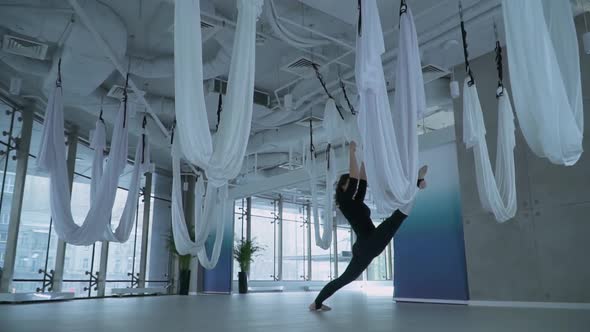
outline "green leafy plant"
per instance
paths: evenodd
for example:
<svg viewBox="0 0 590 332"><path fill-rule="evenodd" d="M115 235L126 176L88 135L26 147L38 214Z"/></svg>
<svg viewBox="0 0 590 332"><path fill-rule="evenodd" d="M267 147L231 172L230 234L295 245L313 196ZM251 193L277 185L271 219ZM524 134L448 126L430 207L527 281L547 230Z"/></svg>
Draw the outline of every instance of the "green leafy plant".
<svg viewBox="0 0 590 332"><path fill-rule="evenodd" d="M249 272L251 262L253 262L254 258L258 252L259 252L265 249L255 243L257 242L253 239L251 240L246 240L242 239L237 241L235 246L233 250L233 257L238 263L242 272Z"/></svg>

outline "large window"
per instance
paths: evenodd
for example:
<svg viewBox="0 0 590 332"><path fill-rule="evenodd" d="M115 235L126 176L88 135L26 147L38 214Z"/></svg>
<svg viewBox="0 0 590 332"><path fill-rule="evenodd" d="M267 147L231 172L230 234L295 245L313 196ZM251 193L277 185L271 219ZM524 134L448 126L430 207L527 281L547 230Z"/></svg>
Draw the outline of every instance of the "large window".
<svg viewBox="0 0 590 332"><path fill-rule="evenodd" d="M66 244L65 260L62 290L66 292L74 292L77 297L97 296L96 287L92 283L92 276L96 276L98 272L100 264L100 257L102 244L100 242L93 245L87 246L77 246ZM75 221L78 225L82 225L90 209L90 179L93 155L93 150L78 142L74 173L74 180L72 186L71 205L72 215Z"/></svg>
<svg viewBox="0 0 590 332"><path fill-rule="evenodd" d="M16 161L13 159L16 155L14 140L11 138L20 136L20 131L17 127L19 122L20 113L12 111L12 108L0 101L0 194L0 269L3 269L4 265L6 245L12 200L14 185L16 166Z"/></svg>
<svg viewBox="0 0 590 332"><path fill-rule="evenodd" d="M139 264L141 252L141 244L143 220L143 199L141 196L137 203L137 208L135 222L129 239L123 243L109 243L109 249L107 265L106 284L106 295L110 294L113 288L122 288L135 286L134 280L139 272ZM111 217L111 223L114 230L118 225L127 200L128 191L123 189L118 189Z"/></svg>
<svg viewBox="0 0 590 332"><path fill-rule="evenodd" d="M315 231L313 228L313 220L311 224L312 230L311 260L312 262L312 271L311 275L313 280L331 280L333 277L332 272L333 274L332 261L333 263L332 251L332 247L325 250L317 246L315 242L315 236L313 235ZM319 232L323 233L323 229L325 225L323 217L323 209L319 209L320 221L321 228Z"/></svg>
<svg viewBox="0 0 590 332"><path fill-rule="evenodd" d="M279 215L279 199L252 197L251 218L251 234L265 249L260 256L256 257L250 271L250 279L260 281L278 281L278 264L282 264L282 280L289 281L305 280L318 281L326 281L336 278L344 272L352 257L352 232L349 225L335 225L336 229L331 247L326 250L319 248L315 242L315 232L313 220L308 221L308 212L311 216L309 204L301 203L291 200L282 202L282 215ZM376 258L363 278L367 280L391 280L391 245L381 256ZM235 201L234 210L235 221L234 226L234 240L237 241L247 234L247 216L246 199ZM324 226L323 211L321 207L319 209L321 232ZM234 261L234 272L239 271L239 266ZM277 246L282 243L282 254L279 258L281 252ZM279 241L279 237L282 232L282 242ZM311 265L311 272L307 269ZM233 279L237 279L236 272ZM338 263L336 268L336 258Z"/></svg>
<svg viewBox="0 0 590 332"><path fill-rule="evenodd" d="M171 231L170 187L171 182L170 178L154 174L153 176L152 195L150 207L150 229L148 235L148 247L146 273L147 287L163 287L167 285L169 276L171 258L169 243Z"/></svg>
<svg viewBox="0 0 590 332"><path fill-rule="evenodd" d="M290 203L283 203L282 217L283 223L283 256L282 260L283 266L283 280L304 280L306 277L306 238L307 230L304 215L304 206Z"/></svg>
<svg viewBox="0 0 590 332"><path fill-rule="evenodd" d="M43 127L42 123L33 122L25 181L23 192L15 193L15 184L17 168L16 143L20 137L22 126L21 112L12 109L0 100L0 272L4 269L7 245L15 246L14 269L12 288L12 292L46 292L51 290L51 273L55 268L58 242L50 212L49 179L47 173L37 167L36 154L40 147ZM96 296L96 276L102 263L107 265L106 274L108 279L106 285L108 296L110 288L136 286L142 255L147 255L146 286L163 287L168 283L170 263L168 240L170 233L170 197L171 181L170 177L153 175L156 189L150 197L150 223L147 253L142 252L144 201L143 193L138 202L135 222L130 239L123 244L110 243L107 257L100 257L105 245L99 242L89 246L73 246L66 243L64 261L62 290L74 292L78 297ZM77 146L71 200L72 215L78 225L82 224L90 208L90 181L93 152L81 138ZM127 165L119 184L114 207L111 216L113 230L117 227L127 197L132 165ZM16 193L24 195L16 244L7 238L13 197Z"/></svg>
<svg viewBox="0 0 590 332"><path fill-rule="evenodd" d="M29 159L24 191L20 225L17 243L16 258L13 278L17 280L12 284L15 292L36 292L43 283L28 282L32 280L42 280L46 275L40 271L48 272L54 268L57 243L57 237L52 229L52 225L49 198L49 179L46 173L38 170L35 157L30 155ZM40 131L40 126L34 126L36 131Z"/></svg>
<svg viewBox="0 0 590 332"><path fill-rule="evenodd" d="M277 204L275 200L253 197L251 211L251 236L259 245L263 247L263 251L255 258L251 265L249 278L252 280L276 280L278 276L276 255L277 257L277 251L275 245L278 232L277 225Z"/></svg>
<svg viewBox="0 0 590 332"><path fill-rule="evenodd" d="M352 236L350 227L339 226L337 229L337 237L338 259L338 275L334 276L336 277L340 276L345 270L349 264L352 257L351 242L351 236Z"/></svg>

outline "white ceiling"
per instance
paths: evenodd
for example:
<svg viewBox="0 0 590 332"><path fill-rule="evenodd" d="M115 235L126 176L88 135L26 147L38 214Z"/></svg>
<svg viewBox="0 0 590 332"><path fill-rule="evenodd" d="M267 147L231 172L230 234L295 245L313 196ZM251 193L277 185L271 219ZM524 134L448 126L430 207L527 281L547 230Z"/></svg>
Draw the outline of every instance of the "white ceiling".
<svg viewBox="0 0 590 332"><path fill-rule="evenodd" d="M263 14L258 23L258 32L265 42L257 47L256 72L256 88L271 95L275 104L275 91L280 98L291 91L292 87L274 91L288 84L301 81L299 77L279 68L301 54L324 63L348 53L335 64L325 70L324 75L329 83L338 80L338 71L345 77L353 72L357 13L357 0L274 0L280 16L292 22L288 26L299 34L316 38L327 36L332 40L328 45L310 50L295 49L273 35ZM173 55L173 6L171 0L102 0L123 22L127 30L127 46L126 55L149 59ZM459 27L458 0L409 0L408 4L413 10L420 40L423 62L449 68L463 62ZM470 52L474 58L494 49L493 21L497 22L503 36L500 0L462 0L467 24ZM378 0L383 28L385 32L387 53L384 57L387 77L394 75L391 69L396 52L399 0ZM44 99L40 77L17 71L0 61L0 85L6 89L12 77L23 77L23 91L20 95L34 95ZM204 15L205 19L220 25L224 21L230 25L236 18L236 0L216 0L208 4L203 0L203 14L215 14L217 19ZM80 132L85 136L93 126L100 107L95 101L87 101L86 112L76 108L67 109L66 119L80 128ZM151 95L173 99L174 95L174 82L171 76L163 78L150 78L132 77L136 84ZM3 10L15 5L71 10L66 0L38 0L6 1L0 0L0 18ZM53 11L40 12L30 9L21 11L22 24L46 19ZM154 159L161 169L170 169L169 151L164 147L154 148ZM306 93L317 93L317 97L324 98L315 78L305 79L300 89ZM426 128L435 129L450 121L449 114L441 113L422 125ZM204 44L204 62L214 58L220 46L216 40L212 39ZM113 71L100 86L107 90L114 84L122 85L124 81L120 74ZM0 36L6 33L19 34L6 28L0 19ZM173 114L162 114L162 121L170 126ZM215 104L214 97L208 106L214 120ZM323 107L318 107L312 110L314 115L321 115ZM162 136L155 127L150 127L151 135ZM50 57L59 46L51 43ZM88 113L88 109L95 109L94 115ZM226 72L220 74L221 79L227 76ZM113 36L107 35L102 36L107 40ZM354 91L354 86L349 86L350 91ZM0 52L0 60L5 56ZM111 99L106 102L117 103ZM301 113L300 119L307 114ZM587 4L586 0L578 2Z"/></svg>

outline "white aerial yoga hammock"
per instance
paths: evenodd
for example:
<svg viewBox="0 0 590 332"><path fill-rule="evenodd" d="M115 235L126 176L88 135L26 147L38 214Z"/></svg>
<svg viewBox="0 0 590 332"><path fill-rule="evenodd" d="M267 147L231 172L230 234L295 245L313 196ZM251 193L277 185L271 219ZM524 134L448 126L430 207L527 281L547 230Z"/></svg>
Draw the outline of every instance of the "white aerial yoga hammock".
<svg viewBox="0 0 590 332"><path fill-rule="evenodd" d="M91 145L95 150L92 168L91 195L90 209L81 226L76 224L72 215L70 201L70 186L68 177L64 139L64 122L62 94L61 84L58 84L49 99L46 110L41 144L37 162L40 167L48 171L50 180L50 198L51 214L55 227L55 231L60 239L72 245L90 245L97 241L125 242L129 238L134 222L140 190L141 176L150 169L149 160L147 153L147 144L144 139L139 140L135 155L135 162L128 194L124 209L118 226L113 233L111 227L111 212L114 204L118 182L127 162L128 140L129 112L123 108L123 102L115 123L109 156L103 175L103 153L106 146L106 137L104 124L101 120L97 121Z"/></svg>
<svg viewBox="0 0 590 332"><path fill-rule="evenodd" d="M356 79L360 101L358 113L358 122L368 183L374 195L377 208L380 213L389 213L398 208L407 215L418 189L416 183L418 176L418 148L417 119L425 110L425 97L418 41L411 10L402 2L400 21L400 34L396 76L395 104L392 113L387 93L381 56L385 50L381 25L376 0L361 0L361 25L357 40Z"/></svg>
<svg viewBox="0 0 590 332"><path fill-rule="evenodd" d="M311 156L305 159L305 167L307 170L310 177L310 185L312 196L312 205L315 241L317 246L325 250L329 249L332 243L332 238L334 217L333 194L334 189L333 185L336 177L335 170L335 165L333 165L335 158L333 148L325 152L329 155L328 164L326 171L325 179L324 204L323 215L320 216L318 204L317 186L316 185L318 178L315 167L316 163L315 157ZM321 231L321 219L324 222L323 231Z"/></svg>
<svg viewBox="0 0 590 332"><path fill-rule="evenodd" d="M498 124L495 177L492 169L486 139L486 131L480 102L475 81L469 63L469 57L467 41L467 35L463 18L462 10L460 6L461 27L467 76L464 83L463 104L463 140L468 149L472 148L474 153L476 180L480 200L484 209L493 213L498 222L504 222L513 218L517 210L517 202L514 155L515 139L515 130L514 119L508 93L503 84L502 49L497 35L496 58L498 73L498 89L496 93L498 100Z"/></svg>
<svg viewBox="0 0 590 332"><path fill-rule="evenodd" d="M197 219L196 242L191 241L183 216L179 186L179 170L175 174L174 182L178 185L173 194L172 214L173 230L176 247L181 253L197 255L205 268L215 267L219 255L215 249L211 261L206 259L204 244L212 228L210 223L218 223L215 248L220 248L224 221L223 217L213 218L213 210L221 208L214 205L216 201L226 202L227 181L236 177L241 169L251 128L253 103L255 60L256 21L262 9L263 0L238 0L238 17L229 75L227 94L217 133L211 138L204 96L202 60L202 49L200 21L200 5L199 0L176 0L175 5L175 93L177 126L175 138L180 148L173 148L173 159L179 168L180 156L204 170L208 183L202 222Z"/></svg>
<svg viewBox="0 0 590 332"><path fill-rule="evenodd" d="M484 209L493 213L498 222L504 222L513 218L517 210L517 201L515 179L514 151L515 143L515 133L514 119L508 94L506 90L498 98L498 131L496 157L496 174L494 178L485 136L486 132L482 110L479 99L476 84L469 85L470 78L466 77L464 85L463 102L464 142L468 148L473 148L477 184L480 200Z"/></svg>
<svg viewBox="0 0 590 332"><path fill-rule="evenodd" d="M214 268L219 258L224 232L224 223L226 219L227 195L227 185L217 188L210 184L207 187L207 192L205 196L204 178L200 177L197 181L195 192L195 231L194 235L195 241L193 242L190 237L185 218L182 194L179 144L175 142L172 147L173 175L172 198L172 221L173 235L176 248L179 254L183 255L190 254L198 256L201 265L207 269ZM205 246L205 243L216 222L216 234L214 245L210 259L208 258Z"/></svg>
<svg viewBox="0 0 590 332"><path fill-rule="evenodd" d="M325 106L323 126L326 133L328 147L326 151L326 161L325 188L323 200L324 212L322 216L320 216L318 204L317 186L316 185L319 177L317 173L315 152L313 151L313 144L312 137L310 137L310 145L312 148L308 153L304 153L304 166L308 173L310 180L310 186L312 197L311 203L312 206L315 238L317 246L325 250L330 248L332 241L334 215L333 194L336 177L336 160L333 146L337 139L344 138L343 133L348 132L344 126L346 124L339 115L334 100L329 98ZM320 219L323 219L324 223L323 231L321 231ZM310 134L312 134L312 129L310 126Z"/></svg>
<svg viewBox="0 0 590 332"><path fill-rule="evenodd" d="M566 0L503 0L502 4L505 24L508 58L515 112L518 118L520 127L529 146L537 156L549 159L552 163L569 166L575 164L579 159L583 151L582 145L583 135L583 110L578 43L570 2Z"/></svg>
<svg viewBox="0 0 590 332"><path fill-rule="evenodd" d="M265 9L265 13L269 24L274 33L282 40L291 45L297 48L309 48L316 47L328 44L330 42L324 39L318 39L306 37L301 36L294 33L284 26L279 17L273 0L268 0L268 3Z"/></svg>

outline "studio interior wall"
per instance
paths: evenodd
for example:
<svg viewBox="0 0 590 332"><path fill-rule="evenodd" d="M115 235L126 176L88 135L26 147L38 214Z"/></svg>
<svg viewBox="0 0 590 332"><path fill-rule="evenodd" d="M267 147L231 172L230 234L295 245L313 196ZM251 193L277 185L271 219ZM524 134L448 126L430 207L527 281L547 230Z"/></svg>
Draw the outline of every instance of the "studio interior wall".
<svg viewBox="0 0 590 332"><path fill-rule="evenodd" d="M558 302L590 302L590 267L588 256L590 249L590 217L590 155L586 152L574 167L557 166L534 155L524 140L517 120L515 158L518 213L514 219L503 224L497 223L491 214L482 209L477 192L473 152L467 150L462 142L463 136L462 101L460 97L454 102L461 196L469 291L472 300ZM497 77L494 53L489 53L472 61L471 65L474 73L483 110L490 156L493 164L495 159L497 127L497 102L495 96ZM583 47L580 43L580 54L585 116L585 127L588 128L590 115L590 56L583 54ZM576 17L576 25L580 42L585 31L583 17ZM510 91L510 77L504 52L505 85ZM464 78L464 65L454 68L461 86ZM586 135L584 145L589 146L590 136Z"/></svg>

